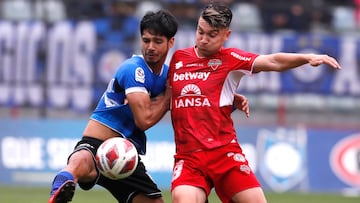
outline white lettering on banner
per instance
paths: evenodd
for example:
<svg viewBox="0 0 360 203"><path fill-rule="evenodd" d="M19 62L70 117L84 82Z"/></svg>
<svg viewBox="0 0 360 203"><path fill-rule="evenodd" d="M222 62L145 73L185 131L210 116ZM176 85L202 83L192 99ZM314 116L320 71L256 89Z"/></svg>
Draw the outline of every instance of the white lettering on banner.
<svg viewBox="0 0 360 203"><path fill-rule="evenodd" d="M72 74L70 70L70 59L73 50L71 45L73 44L72 32L70 23L63 22L55 25L50 31L48 46L48 60L46 68L47 70L47 83L50 84L46 90L48 96L49 102L57 107L64 107L69 105L70 91L69 93L70 82L72 78Z"/></svg>
<svg viewBox="0 0 360 203"><path fill-rule="evenodd" d="M173 81L177 81L192 80L201 79L199 80L205 81L207 80L210 74L210 72L193 72L195 73L189 72L179 74L175 73L174 72Z"/></svg>
<svg viewBox="0 0 360 203"><path fill-rule="evenodd" d="M41 138L33 138L3 137L1 144L1 156L2 164L5 168L10 169L42 169L45 167L45 163L44 163L42 150L44 145L44 140Z"/></svg>
<svg viewBox="0 0 360 203"><path fill-rule="evenodd" d="M92 103L94 66L93 58L96 48L96 34L94 26L91 22L80 22L73 27L70 22L61 22L56 24L50 29L48 34L43 22L21 22L16 24L11 22L1 21L0 26L0 104L5 104L10 101L18 105L30 104L36 106L43 104L46 98L51 106L58 107L63 107L67 105L72 105L75 109L85 110L89 109ZM48 88L47 98L44 97L44 88ZM44 73L46 82L48 86L44 87ZM47 59L42 58L46 52Z"/></svg>
<svg viewBox="0 0 360 203"><path fill-rule="evenodd" d="M73 75L72 86L74 87L72 91L72 103L74 108L86 110L90 107L92 103L93 91L92 84L93 86L94 65L93 60L93 56L96 50L96 34L94 26L91 22L85 21L87 22L80 22L77 26L75 32L75 48L73 60Z"/></svg>
<svg viewBox="0 0 360 203"><path fill-rule="evenodd" d="M25 76L27 75L21 67L25 67L26 63L27 64L25 59L26 49L28 48L27 43L29 34L29 29L25 22L21 22L17 25L16 30L16 35L15 64L14 68L15 74L15 81L26 81ZM14 100L19 103L22 104L25 99L25 95L26 95L23 87L22 86L18 86L18 84L15 84L13 94L14 92Z"/></svg>
<svg viewBox="0 0 360 203"><path fill-rule="evenodd" d="M45 42L45 27L43 23L37 22L32 25L32 29L30 29L29 33L28 51L26 52L28 56L26 65L27 69L27 74L23 74L28 77L26 81L27 85L20 87L26 89L25 93L28 97L23 102L25 103L28 99L29 102L35 106L37 106L44 103L43 91L42 80L42 74L39 74L39 71L37 67L37 58L41 55L40 52L44 52L42 47ZM21 69L21 67L18 68Z"/></svg>
<svg viewBox="0 0 360 203"><path fill-rule="evenodd" d="M16 42L14 55L15 61L14 71L13 73L15 78L12 82L13 86L13 95L15 103L19 105L26 104L24 103L29 102L35 106L42 104L43 102L41 83L41 75L37 73L35 61L36 61L36 57L43 42L45 29L43 24L39 22L35 23L30 27L28 23L24 22L20 22L14 29L16 30Z"/></svg>
<svg viewBox="0 0 360 203"><path fill-rule="evenodd" d="M12 51L14 48L14 40L15 32L11 23L6 21L1 21L0 24L0 93L1 91L0 98L0 103L5 103L10 100L11 94L11 87L10 83L14 80L12 72L13 70L13 63L12 65L13 55Z"/></svg>
<svg viewBox="0 0 360 203"><path fill-rule="evenodd" d="M32 107L47 104L52 107L71 107L81 110L90 110L94 101L93 93L96 88L94 82L105 82L104 75L109 78L114 72L113 64L119 64L126 56L121 49L115 48L120 54L108 56L109 51L104 49L97 49L97 42L102 47L109 48L97 41L97 36L94 24L90 21L82 21L75 24L64 21L56 23L48 29L42 21L13 23L9 21L0 21L0 105L28 105ZM324 84L333 94L360 95L360 79L359 66L357 62L359 41L360 37L342 36L339 44L340 50L335 52L340 53L338 59L343 69L335 72L329 83ZM226 47L236 47L248 51L261 54L275 53L286 49L287 45L283 44L289 39L296 41L300 37L291 35L255 33L247 34L234 32L226 43ZM279 93L284 88L279 73L270 72L256 74L251 77L243 77L239 91L257 92L262 91L269 91L273 93ZM192 46L195 39L192 30L179 30L177 36L174 49L171 49L167 61L167 65L174 50ZM185 73L174 75L174 81L199 79L197 80L208 80L209 74L204 72L197 73ZM312 72L311 78L315 79L317 73ZM337 44L337 37L331 43ZM101 73L94 73L95 69ZM313 43L309 41L309 46ZM301 82L307 82L301 79ZM242 57L232 54L237 57Z"/></svg>
<svg viewBox="0 0 360 203"><path fill-rule="evenodd" d="M62 22L55 25L50 31L50 35L48 43L48 48L47 79L49 86L47 90L49 103L57 107L64 107L71 104L76 108L81 109L87 109L90 107L92 98L93 66L92 55L93 57L96 47L96 36L94 26L90 23L83 22L78 24L74 29L69 22Z"/></svg>
<svg viewBox="0 0 360 203"><path fill-rule="evenodd" d="M72 151L78 140L74 139L58 139L52 138L54 139L49 139L46 145L46 153L48 158L47 163L47 164L50 169L57 170L62 168L66 165L68 156Z"/></svg>
<svg viewBox="0 0 360 203"><path fill-rule="evenodd" d="M356 50L357 50L356 43L356 39L352 37L343 37L341 45L340 57L339 62L342 67L342 70L337 72L337 74L334 80L333 87L333 91L338 94L343 94L347 93L356 95L360 94L360 74L359 70L357 66L357 57Z"/></svg>
<svg viewBox="0 0 360 203"><path fill-rule="evenodd" d="M46 142L45 138L37 137L28 138L8 136L1 139L0 147L0 151L2 163L1 164L7 169L29 169L42 170L48 168L52 170L58 170L66 166L68 156L72 151L78 140L76 139L50 139Z"/></svg>

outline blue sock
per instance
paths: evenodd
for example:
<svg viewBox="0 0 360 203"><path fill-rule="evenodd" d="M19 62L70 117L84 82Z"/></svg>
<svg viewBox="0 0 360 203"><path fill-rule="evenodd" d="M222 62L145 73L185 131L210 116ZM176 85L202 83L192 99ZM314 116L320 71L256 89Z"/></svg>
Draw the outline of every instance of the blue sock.
<svg viewBox="0 0 360 203"><path fill-rule="evenodd" d="M52 189L50 193L50 195L53 195L62 184L68 180L74 180L73 176L70 172L64 171L62 171L58 173L55 177L52 184Z"/></svg>

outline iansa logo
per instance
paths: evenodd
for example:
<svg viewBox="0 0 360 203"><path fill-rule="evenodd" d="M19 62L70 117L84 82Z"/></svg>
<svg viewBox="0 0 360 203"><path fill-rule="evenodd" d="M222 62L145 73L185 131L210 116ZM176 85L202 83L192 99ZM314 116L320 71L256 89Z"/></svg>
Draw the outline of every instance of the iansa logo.
<svg viewBox="0 0 360 203"><path fill-rule="evenodd" d="M207 97L201 94L201 90L200 89L197 85L193 84L187 84L181 91L181 92L180 96L176 99L175 100L175 108L195 107L209 107L211 106L209 101Z"/></svg>
<svg viewBox="0 0 360 203"><path fill-rule="evenodd" d="M330 160L331 166L333 170L337 177L347 184L351 186L358 187L360 186L360 134L356 134L347 137L339 141L334 147L331 153Z"/></svg>

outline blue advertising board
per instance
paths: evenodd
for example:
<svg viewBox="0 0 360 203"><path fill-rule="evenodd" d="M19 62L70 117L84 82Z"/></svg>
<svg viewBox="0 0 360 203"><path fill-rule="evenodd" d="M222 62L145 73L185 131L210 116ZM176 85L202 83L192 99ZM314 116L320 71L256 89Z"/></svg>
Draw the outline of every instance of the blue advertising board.
<svg viewBox="0 0 360 203"><path fill-rule="evenodd" d="M340 192L347 189L360 187L360 129L313 129L302 126L294 128L287 128L278 126L270 127L253 127L237 126L238 138L249 162L265 190L278 192L297 191ZM0 123L0 184L22 185L26 184L37 185L50 185L54 174L65 166L67 157L80 137L87 120L65 120L57 119L53 120L15 119L2 119ZM157 182L161 188L169 189L172 175L173 157L175 150L172 127L170 121L164 120L147 131L148 141L148 154L142 158L150 173Z"/></svg>

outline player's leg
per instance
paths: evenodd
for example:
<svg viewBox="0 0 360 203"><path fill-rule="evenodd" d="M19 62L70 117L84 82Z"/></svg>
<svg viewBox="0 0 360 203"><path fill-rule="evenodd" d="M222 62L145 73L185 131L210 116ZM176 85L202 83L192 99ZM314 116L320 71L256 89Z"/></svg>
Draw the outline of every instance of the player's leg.
<svg viewBox="0 0 360 203"><path fill-rule="evenodd" d="M256 188L251 188L237 193L232 197L232 201L236 203L265 203L267 202L263 191L261 187L254 187Z"/></svg>
<svg viewBox="0 0 360 203"><path fill-rule="evenodd" d="M195 203L203 203L207 202L207 196L204 190L198 187L187 185L179 185L172 190L172 202L175 203L190 203L188 202Z"/></svg>
<svg viewBox="0 0 360 203"><path fill-rule="evenodd" d="M208 172L215 185L215 190L219 197L222 202L251 203L266 203L266 199L258 181L255 175L251 169L240 147L237 143L232 143L227 145L213 150L208 152L209 157L213 159L208 166Z"/></svg>
<svg viewBox="0 0 360 203"><path fill-rule="evenodd" d="M197 203L203 203L207 202L207 198L213 186L211 182L209 182L209 177L205 174L207 174L206 168L208 159L207 155L205 151L199 151L190 154L175 154L175 164L173 169L172 186L171 192L172 194L172 202L177 203L190 203L188 202Z"/></svg>
<svg viewBox="0 0 360 203"><path fill-rule="evenodd" d="M67 166L57 174L54 178L50 194L50 198L47 203L65 203L71 201L75 191L76 183L80 181L83 182L91 182L90 186L86 185L84 189L90 189L94 185L98 175L97 169L96 169L93 155L96 151L97 147L102 141L94 139L83 138L76 146L74 151L69 157Z"/></svg>
<svg viewBox="0 0 360 203"><path fill-rule="evenodd" d="M146 169L139 156L139 161L137 166L134 172L129 177L122 179L116 180L112 180L101 175L97 183L107 189L116 198L118 202L131 203L163 203L162 193L153 180L146 171Z"/></svg>
<svg viewBox="0 0 360 203"><path fill-rule="evenodd" d="M53 181L51 190L49 203L53 203L54 202L58 203L67 202L71 201L75 190L75 183L80 179L90 180L96 178L96 171L93 164L92 157L90 152L86 150L81 150L73 153L69 159L67 166L56 175Z"/></svg>

